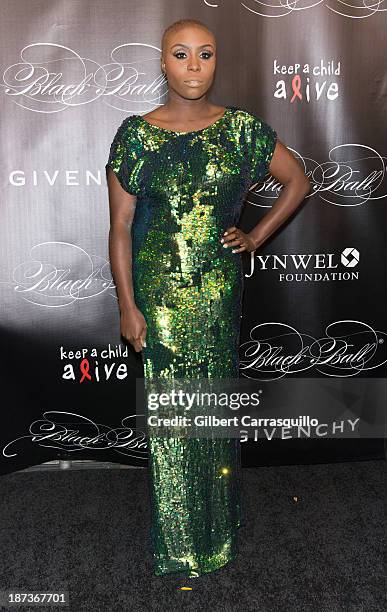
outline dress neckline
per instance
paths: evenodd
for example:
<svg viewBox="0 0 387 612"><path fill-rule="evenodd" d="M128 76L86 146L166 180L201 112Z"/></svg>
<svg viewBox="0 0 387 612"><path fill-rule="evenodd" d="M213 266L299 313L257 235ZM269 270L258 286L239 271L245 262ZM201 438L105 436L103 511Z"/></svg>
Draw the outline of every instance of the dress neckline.
<svg viewBox="0 0 387 612"><path fill-rule="evenodd" d="M228 113L232 108L229 106L225 106L225 110L222 116L218 118L215 122L203 128L198 130L188 131L176 131L161 127L150 123L140 115L138 115L141 121L151 128L153 128L156 130L169 133L176 135L198 134L206 131L212 128L223 121L227 117Z"/></svg>

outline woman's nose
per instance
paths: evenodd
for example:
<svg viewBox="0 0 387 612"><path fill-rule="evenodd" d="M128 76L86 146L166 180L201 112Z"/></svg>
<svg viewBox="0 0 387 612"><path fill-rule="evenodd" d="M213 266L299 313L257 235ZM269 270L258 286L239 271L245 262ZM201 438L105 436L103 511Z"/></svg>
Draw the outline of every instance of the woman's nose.
<svg viewBox="0 0 387 612"><path fill-rule="evenodd" d="M198 61L196 60L190 60L187 67L190 70L194 70L196 71L200 69L200 65Z"/></svg>

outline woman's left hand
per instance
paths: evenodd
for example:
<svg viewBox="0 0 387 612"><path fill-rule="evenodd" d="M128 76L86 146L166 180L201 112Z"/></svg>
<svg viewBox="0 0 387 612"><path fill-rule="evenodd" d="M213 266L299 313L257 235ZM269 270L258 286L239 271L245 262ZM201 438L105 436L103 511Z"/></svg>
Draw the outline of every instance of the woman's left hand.
<svg viewBox="0 0 387 612"><path fill-rule="evenodd" d="M245 233L240 229L234 226L232 226L226 230L221 240L223 247L228 248L232 247L232 253L239 253L245 251L249 252L253 251L257 248L251 236Z"/></svg>

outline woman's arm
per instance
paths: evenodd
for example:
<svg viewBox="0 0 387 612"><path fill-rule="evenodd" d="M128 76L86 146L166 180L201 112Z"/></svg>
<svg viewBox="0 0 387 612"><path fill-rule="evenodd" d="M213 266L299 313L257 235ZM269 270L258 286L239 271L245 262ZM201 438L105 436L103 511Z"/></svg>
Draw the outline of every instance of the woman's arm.
<svg viewBox="0 0 387 612"><path fill-rule="evenodd" d="M136 306L132 278L132 250L131 229L137 201L137 197L126 192L120 184L112 169L108 167L107 176L109 199L110 220L109 241L109 255L111 268L118 295L121 321L121 333L134 347L138 353L145 344L146 328L146 323L142 314Z"/></svg>
<svg viewBox="0 0 387 612"><path fill-rule="evenodd" d="M251 252L260 246L286 221L302 202L310 190L311 186L310 182L299 163L290 151L278 139L269 167L270 174L280 182L283 186L280 193L273 206L250 232L246 234L240 229L233 226L227 229L222 240L223 246L232 247L235 254L244 251Z"/></svg>

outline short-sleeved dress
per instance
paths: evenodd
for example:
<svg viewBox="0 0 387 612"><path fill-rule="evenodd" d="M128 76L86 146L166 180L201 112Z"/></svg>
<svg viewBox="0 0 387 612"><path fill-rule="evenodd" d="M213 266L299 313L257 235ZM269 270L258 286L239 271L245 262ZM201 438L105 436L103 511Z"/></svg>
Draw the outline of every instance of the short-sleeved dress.
<svg viewBox="0 0 387 612"><path fill-rule="evenodd" d="M232 247L224 248L220 240L226 228L237 224L246 193L252 185L265 179L276 144L277 132L259 117L240 107L227 106L222 117L209 126L197 131L178 132L152 125L140 115L127 116L118 129L111 145L107 166L111 167L125 191L138 197L132 227L132 275L135 300L147 323L146 347L142 350L145 378L237 378L239 374L239 341L243 286L241 253L232 253ZM149 488L152 518L150 531L156 575L186 571L189 578L216 570L235 558L237 551L237 529L242 524L240 439L172 438L149 435Z"/></svg>

